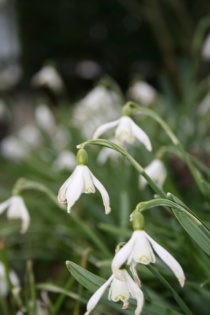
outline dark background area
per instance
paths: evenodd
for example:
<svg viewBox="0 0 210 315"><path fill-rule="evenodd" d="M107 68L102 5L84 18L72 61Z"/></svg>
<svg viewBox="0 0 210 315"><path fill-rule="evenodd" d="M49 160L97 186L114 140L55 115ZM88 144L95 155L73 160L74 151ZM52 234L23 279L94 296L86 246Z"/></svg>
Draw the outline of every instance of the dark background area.
<svg viewBox="0 0 210 315"><path fill-rule="evenodd" d="M210 2L206 0L201 1L159 0L149 0L145 1L129 0L84 1L78 0L42 0L17 0L15 3L17 11L17 17L21 46L21 60L24 70L24 76L26 85L31 76L40 69L45 62L51 60L55 62L67 85L70 95L77 95L83 89L91 88L92 79L81 78L77 73L78 62L85 60L89 60L99 63L100 69L94 80L106 74L114 78L122 88L126 88L133 75L142 75L152 84L157 85L158 76L163 73L169 77L176 92L180 94L179 80L177 70L177 58L190 58L192 53L192 40L199 23L204 19L208 20L208 15L210 11Z"/></svg>

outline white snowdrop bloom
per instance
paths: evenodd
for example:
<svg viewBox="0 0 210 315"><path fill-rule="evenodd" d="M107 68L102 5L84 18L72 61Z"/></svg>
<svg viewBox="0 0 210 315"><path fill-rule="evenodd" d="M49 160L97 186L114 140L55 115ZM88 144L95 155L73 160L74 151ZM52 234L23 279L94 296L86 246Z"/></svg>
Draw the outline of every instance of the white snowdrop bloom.
<svg viewBox="0 0 210 315"><path fill-rule="evenodd" d="M201 54L204 60L210 60L210 33L209 33L206 38L203 45Z"/></svg>
<svg viewBox="0 0 210 315"><path fill-rule="evenodd" d="M101 124L108 120L117 118L120 114L121 110L122 101L120 97L115 91L109 90L102 86L97 86L90 92L80 101L76 105L73 113L73 117L72 121L75 127L79 127L83 135L87 138L91 138L94 130Z"/></svg>
<svg viewBox="0 0 210 315"><path fill-rule="evenodd" d="M54 163L54 168L60 171L63 170L68 170L72 171L76 166L77 165L76 156L71 152L67 150L63 150L58 156Z"/></svg>
<svg viewBox="0 0 210 315"><path fill-rule="evenodd" d="M128 309L129 305L129 298L137 299L137 306L135 311L135 315L141 314L144 302L144 296L142 291L139 287L130 276L126 270L122 269L123 270L118 270L118 277L113 275L94 293L90 299L87 304L87 310L85 315L89 315L98 303L100 299L104 293L106 289L110 286L108 297L108 299L115 302L122 301L123 305L122 309Z"/></svg>
<svg viewBox="0 0 210 315"><path fill-rule="evenodd" d="M59 74L56 69L52 66L50 65L46 65L38 72L32 77L31 83L33 87L38 87L45 86L47 87L56 93L61 91L63 88L63 82Z"/></svg>
<svg viewBox="0 0 210 315"><path fill-rule="evenodd" d="M147 83L143 81L136 81L128 90L128 97L140 103L140 105L147 106L151 104L156 99L157 95L157 91L152 86Z"/></svg>
<svg viewBox="0 0 210 315"><path fill-rule="evenodd" d="M107 214L111 211L110 204L109 196L106 190L102 184L100 182L92 173L86 165L77 165L74 171L71 175L64 183L61 187L58 194L58 201L61 203L67 203L67 209L69 214L71 209L71 208L74 204L79 198L82 193L95 193L95 187L100 191L103 201L105 208L105 213Z"/></svg>
<svg viewBox="0 0 210 315"><path fill-rule="evenodd" d="M183 287L185 282L185 276L182 268L175 258L167 251L157 243L143 230L137 230L133 232L131 239L115 254L115 256L112 261L112 270L114 274L117 273L119 268L126 262L130 267L132 272L134 272L134 278L138 276L136 272L135 267L137 263L145 264L146 265L150 263L155 263L156 259L153 250L158 254L158 255L173 272L177 278L181 286Z"/></svg>
<svg viewBox="0 0 210 315"><path fill-rule="evenodd" d="M6 137L2 140L0 150L1 148L1 153L4 157L9 159L13 161L19 161L28 157L29 155L29 149L28 145L21 140L13 136L10 136Z"/></svg>
<svg viewBox="0 0 210 315"><path fill-rule="evenodd" d="M0 262L0 295L5 297L8 293L9 290L7 281L6 276L5 268L2 262ZM9 273L10 280L14 287L15 286L19 286L19 280L16 274L12 269Z"/></svg>
<svg viewBox="0 0 210 315"><path fill-rule="evenodd" d="M97 128L93 136L93 140L98 138L105 132L115 127L117 127L115 133L115 137L118 142L122 145L124 142L133 143L135 139L137 139L142 143L143 143L147 150L150 151L152 150L152 146L149 138L145 132L138 126L137 126L131 118L127 116L123 116L119 119L108 123L106 123Z"/></svg>
<svg viewBox="0 0 210 315"><path fill-rule="evenodd" d="M54 131L55 127L56 126L54 117L51 111L48 106L44 104L41 104L37 106L35 110L35 118L37 123L39 127L45 131L50 134Z"/></svg>
<svg viewBox="0 0 210 315"><path fill-rule="evenodd" d="M162 187L165 181L167 176L167 172L164 164L161 160L157 159L154 159L145 169L145 171L150 178L157 183L158 186ZM144 188L147 184L147 182L145 178L141 175L139 177L139 184L140 188Z"/></svg>
<svg viewBox="0 0 210 315"><path fill-rule="evenodd" d="M97 158L97 162L102 165L106 163L109 159L113 165L117 165L119 160L120 154L120 153L115 150L111 149L107 147L103 147L100 151ZM111 139L112 142L118 145L120 145L115 139Z"/></svg>
<svg viewBox="0 0 210 315"><path fill-rule="evenodd" d="M40 132L37 127L36 127L32 125L25 125L27 126L22 127L18 134L21 139L26 142L26 143L32 147L37 147L41 144L42 140L42 137Z"/></svg>
<svg viewBox="0 0 210 315"><path fill-rule="evenodd" d="M19 219L22 221L21 232L21 233L25 233L27 230L29 226L30 222L30 217L27 209L23 199L21 196L15 195L13 196L7 200L1 203L0 204L0 214L4 212L7 208L7 215L8 219Z"/></svg>

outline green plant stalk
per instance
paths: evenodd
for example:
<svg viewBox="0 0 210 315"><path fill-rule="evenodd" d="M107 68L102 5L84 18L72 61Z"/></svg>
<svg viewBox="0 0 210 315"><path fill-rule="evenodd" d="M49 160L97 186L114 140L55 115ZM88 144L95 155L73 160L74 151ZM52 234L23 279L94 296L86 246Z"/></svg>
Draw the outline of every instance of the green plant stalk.
<svg viewBox="0 0 210 315"><path fill-rule="evenodd" d="M51 315L57 315L62 305L64 300L66 297L67 296L63 293L61 293L56 300L53 308L51 312ZM69 279L64 287L65 290L69 291L72 287L75 281L75 280L73 277Z"/></svg>
<svg viewBox="0 0 210 315"><path fill-rule="evenodd" d="M36 315L37 310L36 295L35 281L33 272L32 261L28 261L27 264L27 271L29 284L30 296L32 304L32 308L31 305L29 306L30 310L30 314L32 315Z"/></svg>
<svg viewBox="0 0 210 315"><path fill-rule="evenodd" d="M156 278L158 278L171 293L173 297L176 301L184 313L184 314L189 315L193 315L189 308L188 307L183 301L180 297L176 292L166 280L157 270L157 269L150 264L146 267L154 274Z"/></svg>
<svg viewBox="0 0 210 315"><path fill-rule="evenodd" d="M77 148L83 148L87 145L93 145L104 146L112 149L117 151L122 154L141 175L146 179L148 183L151 187L156 193L158 195L163 198L167 198L166 194L161 187L158 186L147 174L144 170L144 169L130 154L121 147L110 141L102 139L99 139L95 140L89 140L83 143L78 145Z"/></svg>
<svg viewBox="0 0 210 315"><path fill-rule="evenodd" d="M194 166L191 161L188 154L185 151L182 145L179 140L173 132L165 121L156 113L150 109L142 107L141 107L137 104L133 102L129 102L123 107L125 108L129 108L130 110L130 114L139 113L147 115L154 119L157 123L158 122L163 129L176 147L180 153L182 158L183 159L190 170L201 192L206 195L204 186L203 185L203 180L200 173Z"/></svg>

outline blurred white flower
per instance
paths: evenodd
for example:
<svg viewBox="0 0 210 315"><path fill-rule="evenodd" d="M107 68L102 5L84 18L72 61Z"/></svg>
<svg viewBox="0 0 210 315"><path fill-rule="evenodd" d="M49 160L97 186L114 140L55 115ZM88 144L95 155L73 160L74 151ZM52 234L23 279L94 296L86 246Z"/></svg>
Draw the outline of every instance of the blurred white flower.
<svg viewBox="0 0 210 315"><path fill-rule="evenodd" d="M137 273L135 269L136 264L139 263L146 265L150 263L155 263L156 259L154 254L153 249L158 255L173 272L177 278L181 286L184 287L185 277L182 267L180 265L172 255L152 239L145 231L141 230L137 230L133 232L131 239L115 254L115 256L112 261L112 268L113 274L117 274L119 269L125 262L129 265L134 276L134 279L138 278Z"/></svg>
<svg viewBox="0 0 210 315"><path fill-rule="evenodd" d="M115 127L117 127L116 131L115 132L115 137L118 142L122 145L124 142L133 143L136 137L141 143L143 143L147 150L151 152L152 148L150 140L146 133L138 126L137 126L131 118L127 116L123 116L119 119L108 123L106 123L97 128L93 136L93 139L96 139L100 137L100 135L109 130Z"/></svg>
<svg viewBox="0 0 210 315"><path fill-rule="evenodd" d="M63 150L58 156L55 161L54 164L54 168L60 171L63 170L69 170L71 171L76 167L77 163L76 156L71 152L67 150Z"/></svg>
<svg viewBox="0 0 210 315"><path fill-rule="evenodd" d="M198 112L199 116L203 117L207 114L210 109L210 93L208 93L203 99L199 105L198 108Z"/></svg>
<svg viewBox="0 0 210 315"><path fill-rule="evenodd" d="M23 127L22 127L19 132L18 134L20 138L21 139L26 142L29 146L33 147L37 147L41 144L42 140L42 137L40 132L37 127L36 127L32 125L27 125Z"/></svg>
<svg viewBox="0 0 210 315"><path fill-rule="evenodd" d="M73 113L73 117L72 121L75 127L79 128L85 138L91 138L94 130L98 126L108 120L117 118L120 114L122 101L120 97L116 92L109 90L102 86L98 86L90 92L79 102L76 105Z"/></svg>
<svg viewBox="0 0 210 315"><path fill-rule="evenodd" d="M0 90L7 90L13 88L20 80L22 76L22 69L19 64L9 64L3 69L1 69L0 74Z"/></svg>
<svg viewBox="0 0 210 315"><path fill-rule="evenodd" d="M69 130L64 128L65 127L60 126L56 126L53 133L53 143L52 143L54 148L58 151L60 151L64 149L64 148L68 146L71 140L71 135Z"/></svg>
<svg viewBox="0 0 210 315"><path fill-rule="evenodd" d="M109 158L114 166L116 164L118 163L118 159L120 155L119 152L116 151L109 148L104 147L104 148L101 149L100 153L99 153L97 158L97 162L102 165L106 163Z"/></svg>
<svg viewBox="0 0 210 315"><path fill-rule="evenodd" d="M21 140L13 136L10 136L6 137L2 140L0 148L1 149L1 153L4 157L16 162L26 158L29 156L29 149L28 145Z"/></svg>
<svg viewBox="0 0 210 315"><path fill-rule="evenodd" d="M47 308L42 301L38 300L36 300L36 311L34 315L49 315L48 309ZM28 308L24 307L23 307L15 314L17 315L21 315L28 314ZM28 303L29 310L33 311L34 313L34 301L27 301Z"/></svg>
<svg viewBox="0 0 210 315"><path fill-rule="evenodd" d="M27 209L23 199L21 196L15 195L13 196L7 200L1 203L0 204L0 214L4 212L7 208L7 215L8 219L20 219L22 222L21 229L21 233L25 233L27 230L29 226L30 222L30 217Z"/></svg>
<svg viewBox="0 0 210 315"><path fill-rule="evenodd" d="M87 304L87 310L85 315L89 315L95 307L99 301L106 289L110 286L108 297L108 299L115 302L122 301L123 305L122 309L128 309L129 305L129 301L128 301L130 297L137 300L137 306L135 311L135 315L141 314L144 302L144 296L142 291L139 287L130 276L126 270L122 269L123 270L118 270L118 277L113 275L94 293L90 299Z"/></svg>
<svg viewBox="0 0 210 315"><path fill-rule="evenodd" d="M63 87L63 82L59 74L56 69L52 66L50 65L46 65L38 72L32 77L31 82L32 86L34 87L38 87L45 86L57 93L58 92L62 91Z"/></svg>
<svg viewBox="0 0 210 315"><path fill-rule="evenodd" d="M156 182L158 186L162 187L165 181L167 176L167 172L164 164L161 160L157 159L154 159L145 169L145 171L149 177L151 177L152 180ZM144 188L147 184L147 183L146 179L142 176L140 174L139 179L139 184L140 188Z"/></svg>
<svg viewBox="0 0 210 315"><path fill-rule="evenodd" d="M48 106L44 104L41 104L37 106L35 110L35 118L37 123L40 128L49 134L50 134L54 131L55 127L56 126L54 117L51 111Z"/></svg>
<svg viewBox="0 0 210 315"><path fill-rule="evenodd" d="M77 165L74 171L71 175L64 183L61 187L58 194L58 201L61 203L67 203L67 209L69 214L71 209L71 208L74 204L79 198L82 193L95 193L95 187L100 191L103 201L105 208L105 213L107 214L111 211L110 204L109 196L106 190L102 184L100 182L92 173L86 165Z"/></svg>
<svg viewBox="0 0 210 315"><path fill-rule="evenodd" d="M128 97L135 101L136 101L141 105L145 106L149 106L152 102L153 103L157 96L157 91L152 86L147 83L143 81L136 81L128 90Z"/></svg>
<svg viewBox="0 0 210 315"><path fill-rule="evenodd" d="M210 60L210 32L205 39L205 41L204 41L201 54L204 60Z"/></svg>
<svg viewBox="0 0 210 315"><path fill-rule="evenodd" d="M85 79L95 79L101 72L101 68L99 64L95 61L89 60L83 60L78 63L75 70L76 70L76 74L81 77Z"/></svg>
<svg viewBox="0 0 210 315"><path fill-rule="evenodd" d="M9 290L7 281L6 276L5 268L2 262L0 262L0 295L6 297L6 294L7 296ZM16 274L13 270L10 270L9 274L10 280L14 287L15 286L19 286L19 280Z"/></svg>

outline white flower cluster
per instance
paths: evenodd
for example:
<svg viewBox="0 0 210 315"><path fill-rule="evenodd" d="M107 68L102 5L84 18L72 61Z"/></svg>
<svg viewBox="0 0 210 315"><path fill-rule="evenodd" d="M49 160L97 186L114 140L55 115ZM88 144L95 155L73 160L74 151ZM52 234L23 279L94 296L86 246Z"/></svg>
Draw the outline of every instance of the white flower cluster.
<svg viewBox="0 0 210 315"><path fill-rule="evenodd" d="M129 306L129 299L132 298L136 299L137 303L135 315L141 314L144 302L144 296L141 287L141 283L136 270L136 266L138 263L146 265L156 262L154 251L158 255L173 272L177 278L182 287L185 281L184 273L181 266L172 255L152 239L142 228L134 229L130 240L116 253L111 263L112 271L112 275L93 295L87 303L87 310L85 315L89 315L96 306L106 289L109 287L108 299L115 302L122 301L123 305L122 309L127 309ZM82 148L79 149L77 157L78 164L74 171L61 187L58 194L58 201L61 203L66 203L68 212L70 212L72 207L79 198L82 193L95 193L95 187L101 192L106 214L111 212L109 196L105 188L92 173L87 166L87 152ZM97 128L92 139L96 139L109 130L116 127L114 142L121 146L126 142L133 143L136 139L145 146L148 151L152 151L152 146L148 135L138 126L134 122L130 117L123 115L120 119L104 124ZM160 160L156 159L145 168L146 174L157 183L157 185L162 186L166 178L166 170L164 165ZM141 189L147 184L146 180L141 176L139 180ZM129 265L132 276L131 277L125 267L125 264ZM132 219L135 221L135 214Z"/></svg>

